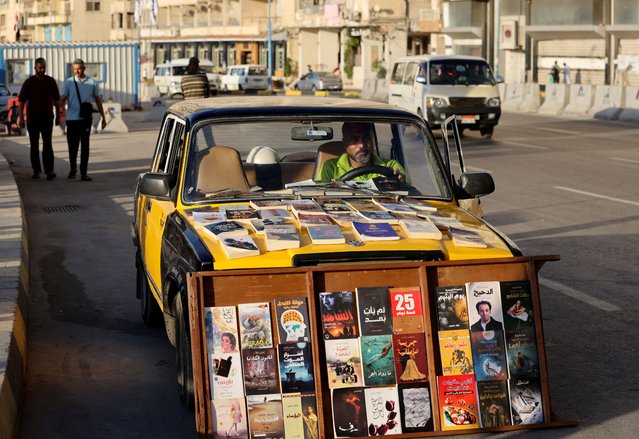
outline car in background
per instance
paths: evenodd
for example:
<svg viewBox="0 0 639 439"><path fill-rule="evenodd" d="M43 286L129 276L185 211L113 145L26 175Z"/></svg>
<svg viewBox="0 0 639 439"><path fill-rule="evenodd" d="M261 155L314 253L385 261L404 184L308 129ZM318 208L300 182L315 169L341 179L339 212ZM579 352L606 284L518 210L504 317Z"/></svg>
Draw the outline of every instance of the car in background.
<svg viewBox="0 0 639 439"><path fill-rule="evenodd" d="M221 76L221 89L225 91L250 90L265 90L269 88L269 79L267 66L252 64L244 64L242 65L236 65L228 66L224 75Z"/></svg>
<svg viewBox="0 0 639 439"><path fill-rule="evenodd" d="M188 58L178 58L165 63L159 64L155 67L154 76L154 83L160 96L167 95L172 98L176 96L183 96L181 85L181 78L187 73L189 60ZM201 59L199 66L200 70L206 73L209 81L210 91L210 95L215 95L219 88L219 84L220 80L219 75L215 72L213 63L209 60Z"/></svg>
<svg viewBox="0 0 639 439"><path fill-rule="evenodd" d="M301 77L293 86L294 90L326 91L341 91L343 88L343 83L341 77L329 72L309 72Z"/></svg>
<svg viewBox="0 0 639 439"><path fill-rule="evenodd" d="M9 111L8 103L12 96L10 91L4 84L0 83L0 122L4 121L7 119Z"/></svg>

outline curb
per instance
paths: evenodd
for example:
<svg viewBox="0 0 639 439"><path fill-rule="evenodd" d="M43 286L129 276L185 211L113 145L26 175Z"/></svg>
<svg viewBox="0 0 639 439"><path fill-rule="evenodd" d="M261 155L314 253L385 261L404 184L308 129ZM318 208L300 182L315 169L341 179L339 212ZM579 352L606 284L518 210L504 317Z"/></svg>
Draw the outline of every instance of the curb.
<svg viewBox="0 0 639 439"><path fill-rule="evenodd" d="M29 288L28 251L28 235L19 192L14 177L4 156L0 155L0 229L4 230L0 238L0 439L13 439L18 437L19 425L20 405L24 388L24 380L26 368L27 342L26 325L28 318L28 306L27 299Z"/></svg>

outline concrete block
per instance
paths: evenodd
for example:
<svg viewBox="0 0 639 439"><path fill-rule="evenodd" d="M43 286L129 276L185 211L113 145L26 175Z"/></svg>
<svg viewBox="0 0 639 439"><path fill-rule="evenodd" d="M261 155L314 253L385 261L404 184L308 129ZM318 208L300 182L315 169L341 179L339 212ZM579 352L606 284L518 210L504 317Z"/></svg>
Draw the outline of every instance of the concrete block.
<svg viewBox="0 0 639 439"><path fill-rule="evenodd" d="M588 116L588 112L592 107L594 100L594 85L578 84L569 85L569 101L562 114L569 116L584 117Z"/></svg>
<svg viewBox="0 0 639 439"><path fill-rule="evenodd" d="M562 114L568 103L569 96L567 92L567 87L563 84L546 84L545 97L543 104L539 108L538 112L542 114L558 115Z"/></svg>

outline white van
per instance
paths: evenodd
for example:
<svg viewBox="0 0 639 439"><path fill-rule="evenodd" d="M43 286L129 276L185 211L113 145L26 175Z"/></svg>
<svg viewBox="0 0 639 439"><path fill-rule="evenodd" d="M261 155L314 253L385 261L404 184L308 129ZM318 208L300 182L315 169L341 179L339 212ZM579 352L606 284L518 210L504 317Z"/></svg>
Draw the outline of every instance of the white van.
<svg viewBox="0 0 639 439"><path fill-rule="evenodd" d="M268 79L268 71L266 66L251 64L245 64L243 65L236 65L228 66L224 75L222 75L220 85L222 90L228 91L233 90L264 90L269 88Z"/></svg>
<svg viewBox="0 0 639 439"><path fill-rule="evenodd" d="M437 126L450 115L456 115L460 129L479 130L483 137L491 137L494 128L498 123L501 114L499 94L496 81L486 60L479 57L443 55L425 55L399 58L394 64L389 85L389 103L415 112L421 115L433 126Z"/></svg>
<svg viewBox="0 0 639 439"><path fill-rule="evenodd" d="M178 95L182 95L181 79L188 69L189 58L178 58L170 61L166 63L158 64L155 69L154 76L154 83L160 96L167 95L171 97ZM209 80L210 94L215 95L219 88L219 75L215 73L213 64L210 60L200 59L199 68L206 73Z"/></svg>

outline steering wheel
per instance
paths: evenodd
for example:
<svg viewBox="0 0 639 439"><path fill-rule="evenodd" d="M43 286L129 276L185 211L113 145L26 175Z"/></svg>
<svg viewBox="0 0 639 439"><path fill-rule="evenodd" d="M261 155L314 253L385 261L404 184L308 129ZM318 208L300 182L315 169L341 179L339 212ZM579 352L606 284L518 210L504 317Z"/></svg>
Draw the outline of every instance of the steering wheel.
<svg viewBox="0 0 639 439"><path fill-rule="evenodd" d="M356 177L366 174L377 174L382 175L395 181L400 182L398 178L395 174L393 169L385 166L373 165L367 165L352 169L341 176L338 180L345 181L349 181Z"/></svg>

